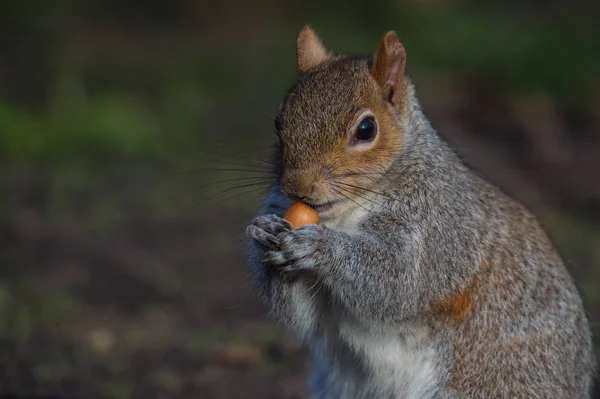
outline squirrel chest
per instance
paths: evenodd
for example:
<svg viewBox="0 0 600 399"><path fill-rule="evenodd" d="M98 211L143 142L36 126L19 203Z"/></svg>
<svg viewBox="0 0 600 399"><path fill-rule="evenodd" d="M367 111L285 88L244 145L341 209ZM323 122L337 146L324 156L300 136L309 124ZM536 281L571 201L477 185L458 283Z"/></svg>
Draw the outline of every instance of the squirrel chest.
<svg viewBox="0 0 600 399"><path fill-rule="evenodd" d="M399 333L397 328L392 331L370 332L342 323L340 330L340 335L360 357L366 368L369 375L368 379L375 380L376 392L372 393L378 397L388 397L414 399L432 398L436 394L439 383L438 357L435 349L425 342L426 332L410 326Z"/></svg>

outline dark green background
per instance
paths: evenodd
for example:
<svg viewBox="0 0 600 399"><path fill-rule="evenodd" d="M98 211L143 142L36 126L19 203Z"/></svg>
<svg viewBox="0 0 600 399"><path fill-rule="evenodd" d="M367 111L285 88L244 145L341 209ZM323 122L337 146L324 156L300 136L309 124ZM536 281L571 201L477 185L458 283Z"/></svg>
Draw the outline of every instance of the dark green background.
<svg viewBox="0 0 600 399"><path fill-rule="evenodd" d="M577 279L595 329L600 321L600 101L600 6L573 1L333 1L243 1L5 0L0 5L0 243L0 360L0 390L15 393L67 392L86 397L122 397L291 398L300 396L305 371L302 349L265 317L265 309L256 300L244 262L242 232L258 206L260 193L246 193L255 174L247 166L210 162L229 154L231 163L247 163L263 159L272 140L272 117L295 76L295 38L303 23L311 23L329 49L345 52L373 53L385 31L395 29L408 52L408 67L429 117L472 165L535 211L549 230Z"/></svg>

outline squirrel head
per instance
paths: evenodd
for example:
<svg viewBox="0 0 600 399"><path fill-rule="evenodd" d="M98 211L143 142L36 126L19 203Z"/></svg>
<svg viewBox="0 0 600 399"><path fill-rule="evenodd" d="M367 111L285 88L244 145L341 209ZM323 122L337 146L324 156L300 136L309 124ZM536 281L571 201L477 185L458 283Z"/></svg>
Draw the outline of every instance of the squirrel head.
<svg viewBox="0 0 600 399"><path fill-rule="evenodd" d="M366 195L369 189L379 181L402 149L403 133L398 121L406 107L407 79L405 75L406 52L393 31L384 35L375 56L365 57L334 54L325 49L315 32L306 25L300 32L297 41L297 60L298 80L282 103L275 121L275 127L280 143L279 160L282 192L291 199L301 201L316 208L320 213L326 213L336 206Z"/></svg>

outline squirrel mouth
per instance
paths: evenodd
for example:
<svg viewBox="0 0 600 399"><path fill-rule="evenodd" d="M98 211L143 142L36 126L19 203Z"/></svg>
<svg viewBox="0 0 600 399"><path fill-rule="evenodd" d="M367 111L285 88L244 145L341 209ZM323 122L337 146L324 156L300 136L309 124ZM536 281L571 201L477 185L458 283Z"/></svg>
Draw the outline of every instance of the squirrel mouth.
<svg viewBox="0 0 600 399"><path fill-rule="evenodd" d="M329 210L333 207L334 204L338 202L339 201L332 201L315 204L311 203L304 203L308 206L312 208L316 211L320 213L325 212Z"/></svg>

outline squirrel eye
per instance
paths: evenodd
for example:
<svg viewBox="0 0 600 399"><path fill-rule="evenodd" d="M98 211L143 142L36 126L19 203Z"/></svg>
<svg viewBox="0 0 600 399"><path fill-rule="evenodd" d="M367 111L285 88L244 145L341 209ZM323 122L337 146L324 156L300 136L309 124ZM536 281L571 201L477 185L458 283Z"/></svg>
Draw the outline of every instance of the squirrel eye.
<svg viewBox="0 0 600 399"><path fill-rule="evenodd" d="M377 133L377 125L375 120L373 116L368 116L361 121L356 130L355 135L356 140L366 142L370 141L374 139Z"/></svg>

